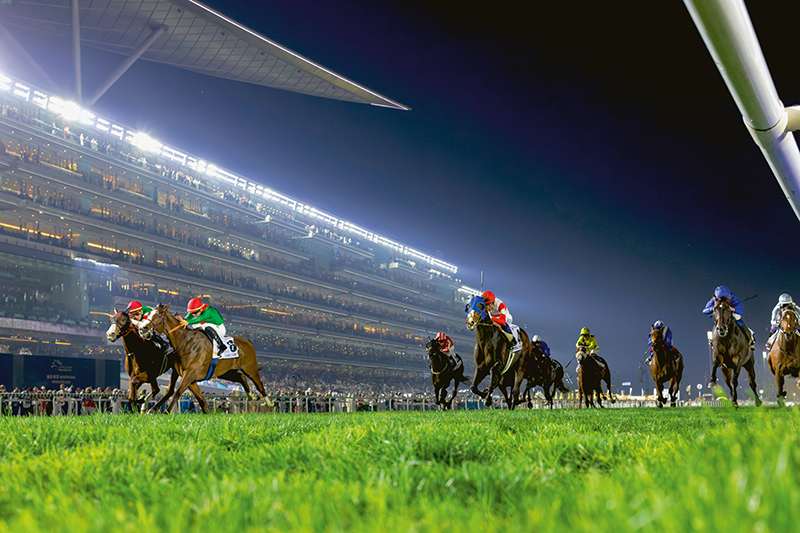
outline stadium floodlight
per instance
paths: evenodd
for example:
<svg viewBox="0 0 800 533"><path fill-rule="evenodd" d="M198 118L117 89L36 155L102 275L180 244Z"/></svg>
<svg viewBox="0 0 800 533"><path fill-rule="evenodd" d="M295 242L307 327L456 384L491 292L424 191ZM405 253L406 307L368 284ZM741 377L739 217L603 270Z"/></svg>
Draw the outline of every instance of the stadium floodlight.
<svg viewBox="0 0 800 533"><path fill-rule="evenodd" d="M80 119L82 110L78 104L70 101L65 101L61 107L60 111L62 118L69 122L74 122Z"/></svg>
<svg viewBox="0 0 800 533"><path fill-rule="evenodd" d="M743 0L683 0L743 117L745 125L766 159L798 219L800 215L800 152L791 131L800 129L800 108L785 108L779 98L750 18Z"/></svg>
<svg viewBox="0 0 800 533"><path fill-rule="evenodd" d="M139 132L134 132L130 139L130 143L146 151L158 154L161 152L162 144L143 133Z"/></svg>

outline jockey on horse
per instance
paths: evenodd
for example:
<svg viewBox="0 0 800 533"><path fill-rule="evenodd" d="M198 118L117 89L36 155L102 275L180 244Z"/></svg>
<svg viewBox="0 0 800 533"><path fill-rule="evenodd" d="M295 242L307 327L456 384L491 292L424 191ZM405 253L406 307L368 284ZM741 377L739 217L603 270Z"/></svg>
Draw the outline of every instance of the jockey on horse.
<svg viewBox="0 0 800 533"><path fill-rule="evenodd" d="M128 307L128 314L132 325L136 327L140 334L142 329L149 325L153 309L147 306L143 306L139 301L131 301ZM167 338L162 334L158 332L150 338L162 352L166 355L173 353L173 348Z"/></svg>
<svg viewBox="0 0 800 533"><path fill-rule="evenodd" d="M460 360L456 359L456 353L454 349L454 344L451 338L443 332L438 332L434 339L438 344L439 351L449 359L453 369L455 369L459 366Z"/></svg>
<svg viewBox="0 0 800 533"><path fill-rule="evenodd" d="M766 348L769 353L776 337L776 335L780 326L782 315L784 310L789 309L793 310L798 324L798 334L800 334L800 310L797 305L793 302L792 298L789 294L785 293L780 295L779 300L773 309L771 319L770 337L766 344Z"/></svg>
<svg viewBox="0 0 800 533"><path fill-rule="evenodd" d="M225 344L222 339L226 336L226 330L220 313L214 308L202 302L199 298L192 298L187 305L187 315L181 319L181 325L191 329L199 329L203 331L212 343L217 345L218 349L212 358L221 358L228 347Z"/></svg>
<svg viewBox="0 0 800 533"><path fill-rule="evenodd" d="M754 332L742 322L743 308L741 301L730 290L727 286L717 286L714 292L714 296L707 303L702 314L712 315L714 310L715 300L723 300L727 301L729 307L733 313L736 322L743 332L749 343L750 351L754 351L755 343Z"/></svg>
<svg viewBox="0 0 800 533"><path fill-rule="evenodd" d="M531 340L533 349L537 351L541 355L548 358L551 358L549 346L543 341L539 335L535 335Z"/></svg>
<svg viewBox="0 0 800 533"><path fill-rule="evenodd" d="M648 337L649 354L645 362L645 364L649 365L654 353L652 345L652 332L657 330L661 333L664 343L669 351L672 351L674 348L672 344L672 333L669 327L667 327L663 321L657 320L651 327L651 331Z"/></svg>
<svg viewBox="0 0 800 533"><path fill-rule="evenodd" d="M519 327L512 323L512 317L505 303L496 297L492 291L485 291L481 296L486 305L486 310L489 314L492 321L496 324L507 334L512 352L518 351L522 346L519 341Z"/></svg>
<svg viewBox="0 0 800 533"><path fill-rule="evenodd" d="M589 328L583 327L578 340L576 343L576 349L584 348L587 355L593 358L599 366L601 370L605 370L606 366L605 362L597 355L598 345L595 336L591 334Z"/></svg>

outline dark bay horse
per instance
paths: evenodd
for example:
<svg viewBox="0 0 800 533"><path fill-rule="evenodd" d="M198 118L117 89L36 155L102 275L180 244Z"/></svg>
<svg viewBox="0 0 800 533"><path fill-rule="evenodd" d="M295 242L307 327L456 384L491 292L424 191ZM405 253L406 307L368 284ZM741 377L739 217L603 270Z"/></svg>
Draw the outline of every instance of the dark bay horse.
<svg viewBox="0 0 800 533"><path fill-rule="evenodd" d="M252 381L261 395L270 403L259 375L255 349L249 340L239 337L234 337L234 341L239 351L239 357L231 359L217 359L214 367L212 343L201 330L181 327L180 318L170 312L169 304L157 306L151 317L149 328L165 334L175 349L178 358L174 375L180 374L181 381L166 411L171 412L172 408L187 388L193 392L204 413L208 412L207 404L196 382L216 377L241 384L249 397L251 389L244 376Z"/></svg>
<svg viewBox="0 0 800 533"><path fill-rule="evenodd" d="M652 329L650 336L651 345L653 353L649 366L651 374L657 390L658 407L661 408L665 402L663 395L663 389L662 384L669 380L670 406L676 407L677 397L684 368L683 358L679 351L673 347L668 347L665 342L661 329Z"/></svg>
<svg viewBox="0 0 800 533"><path fill-rule="evenodd" d="M800 338L797 332L797 318L793 309L785 309L782 313L780 326L769 352L769 366L776 379L778 391L777 395L779 404L783 406L785 402L786 391L784 389L785 376L790 375L797 378L800 371Z"/></svg>
<svg viewBox="0 0 800 533"><path fill-rule="evenodd" d="M577 373L578 377L579 393L578 407L581 408L581 404L585 402L586 408L594 407L593 396L595 393L599 408L603 408L602 401L602 381L605 381L611 403L616 403L611 388L611 378L609 366L603 358L596 354L588 354L583 346L576 351L576 358L579 364ZM602 361L602 365L598 363Z"/></svg>
<svg viewBox="0 0 800 533"><path fill-rule="evenodd" d="M129 393L129 400L132 405L141 405L143 409L151 397L156 397L160 391L157 381L158 377L174 366L174 356L168 356L152 341L143 339L131 321L127 311L117 312L111 319L111 325L107 331L107 339L111 342L116 342L119 338L123 338L123 345L126 353L125 362L125 369L130 378ZM151 391L147 398L138 401L138 389L145 383L149 384ZM174 382L170 381L170 387L163 398L169 398L174 391Z"/></svg>
<svg viewBox="0 0 800 533"><path fill-rule="evenodd" d="M509 389L513 386L516 369L525 353L531 349L531 345L528 335L520 328L519 332L520 340L523 346L517 362L509 360L510 342L505 332L495 323L491 319L486 309L486 304L480 296L474 296L466 307L467 317L466 325L469 330L476 330L476 342L474 353L476 368L471 391L482 398L486 406L490 406L492 402L492 393L495 388L500 388L509 409L514 409L515 404ZM490 385L484 390L480 390L479 386L485 377L491 374Z"/></svg>
<svg viewBox="0 0 800 533"><path fill-rule="evenodd" d="M554 359L547 357L533 346L521 359L515 375L515 380L513 392L513 396L517 404L522 403L522 398L526 398L528 409L533 407L530 394L531 389L539 386L543 389L546 403L552 410L553 406L553 397L556 390L566 393L570 391L563 383L564 370L562 365ZM521 398L519 395L520 385L523 380L527 380L525 390Z"/></svg>
<svg viewBox="0 0 800 533"><path fill-rule="evenodd" d="M731 401L734 406L738 406L737 399L738 378L742 368L746 369L749 379L749 383L754 395L756 405L760 406L762 402L758 395L755 376L753 352L750 347L747 335L738 325L729 305L727 298L714 298L713 316L715 323L711 341L713 353L713 365L710 386L716 385L716 369L721 366L724 379L731 393Z"/></svg>
<svg viewBox="0 0 800 533"><path fill-rule="evenodd" d="M428 356L430 358L431 378L434 390L435 403L445 410L452 408L452 403L457 394L459 384L463 382L469 382L469 379L464 376L464 366L462 361L456 370L454 369L451 361L439 348L439 343L434 340L430 339L426 345ZM447 399L447 389L452 382L454 382L453 392L449 399ZM457 354L454 356L461 359Z"/></svg>

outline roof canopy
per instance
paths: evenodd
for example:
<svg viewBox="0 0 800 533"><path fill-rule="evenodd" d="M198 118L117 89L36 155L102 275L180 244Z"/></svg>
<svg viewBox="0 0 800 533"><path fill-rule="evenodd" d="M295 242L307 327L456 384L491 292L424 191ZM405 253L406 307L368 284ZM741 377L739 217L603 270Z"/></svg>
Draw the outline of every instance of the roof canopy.
<svg viewBox="0 0 800 533"><path fill-rule="evenodd" d="M107 51L130 56L142 45L147 46L140 58L209 75L316 96L358 103L366 103L404 110L408 108L349 80L313 62L194 0L79 0L80 39L83 44ZM0 18L6 26L40 32L70 40L73 34L71 0L26 0L0 6ZM151 35L156 39L148 46L146 42Z"/></svg>

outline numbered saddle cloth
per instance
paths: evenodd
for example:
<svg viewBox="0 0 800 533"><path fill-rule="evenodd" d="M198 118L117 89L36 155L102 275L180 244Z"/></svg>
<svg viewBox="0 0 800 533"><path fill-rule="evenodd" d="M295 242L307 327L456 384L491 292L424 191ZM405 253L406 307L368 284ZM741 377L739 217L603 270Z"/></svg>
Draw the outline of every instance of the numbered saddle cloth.
<svg viewBox="0 0 800 533"><path fill-rule="evenodd" d="M224 351L220 353L217 344L213 342L213 353L212 357L216 359L233 359L239 357L239 349L236 345L233 338L228 336L226 336L222 338L222 340L226 347Z"/></svg>

